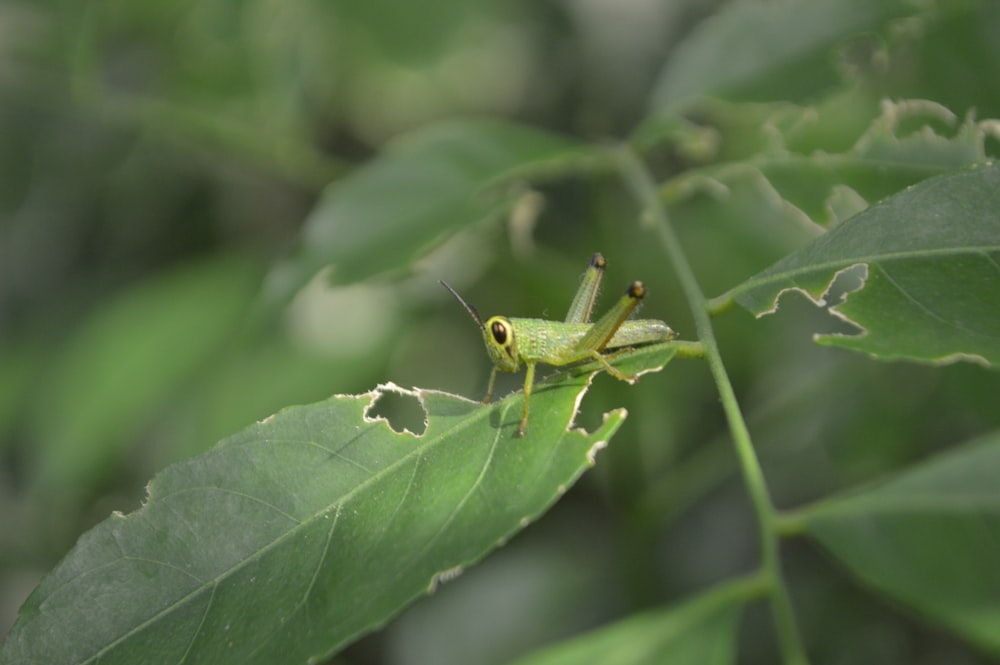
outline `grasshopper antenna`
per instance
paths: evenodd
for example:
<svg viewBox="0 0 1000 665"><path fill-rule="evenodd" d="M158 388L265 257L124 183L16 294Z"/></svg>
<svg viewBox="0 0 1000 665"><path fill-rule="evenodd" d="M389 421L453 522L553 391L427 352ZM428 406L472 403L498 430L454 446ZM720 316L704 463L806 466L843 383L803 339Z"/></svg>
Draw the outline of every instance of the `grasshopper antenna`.
<svg viewBox="0 0 1000 665"><path fill-rule="evenodd" d="M439 283L447 289L460 303L470 315L480 328L482 330L486 330L482 319L477 310L463 299L454 289L443 280L439 280Z"/></svg>

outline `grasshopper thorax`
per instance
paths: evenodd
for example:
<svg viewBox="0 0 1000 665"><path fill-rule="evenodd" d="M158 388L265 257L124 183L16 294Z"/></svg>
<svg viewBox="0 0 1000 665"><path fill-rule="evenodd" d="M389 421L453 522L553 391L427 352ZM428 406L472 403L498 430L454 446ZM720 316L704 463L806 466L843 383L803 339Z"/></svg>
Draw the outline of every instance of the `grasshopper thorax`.
<svg viewBox="0 0 1000 665"><path fill-rule="evenodd" d="M484 340L489 354L494 365L502 371L511 372L517 371L519 365L515 334L511 321L504 316L492 316L483 325Z"/></svg>

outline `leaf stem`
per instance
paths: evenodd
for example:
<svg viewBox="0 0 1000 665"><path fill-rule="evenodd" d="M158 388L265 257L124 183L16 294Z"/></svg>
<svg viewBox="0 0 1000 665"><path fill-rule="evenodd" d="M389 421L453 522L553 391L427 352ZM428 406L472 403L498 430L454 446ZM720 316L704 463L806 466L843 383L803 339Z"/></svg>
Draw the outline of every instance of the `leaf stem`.
<svg viewBox="0 0 1000 665"><path fill-rule="evenodd" d="M733 307L735 302L731 295L728 292L707 301L706 308L709 314L714 316L724 313Z"/></svg>
<svg viewBox="0 0 1000 665"><path fill-rule="evenodd" d="M678 358L703 358L705 355L704 345L700 342L696 341L677 340L670 342L676 349Z"/></svg>
<svg viewBox="0 0 1000 665"><path fill-rule="evenodd" d="M632 191L644 213L642 224L657 231L691 308L697 331L711 373L716 383L748 492L758 521L761 555L761 573L768 582L772 608L778 640L785 665L803 665L808 662L797 627L789 593L782 577L778 541L778 515L770 497L764 476L722 359L711 322L708 300L704 296L662 204L652 174L631 148L626 145L616 150L623 179Z"/></svg>

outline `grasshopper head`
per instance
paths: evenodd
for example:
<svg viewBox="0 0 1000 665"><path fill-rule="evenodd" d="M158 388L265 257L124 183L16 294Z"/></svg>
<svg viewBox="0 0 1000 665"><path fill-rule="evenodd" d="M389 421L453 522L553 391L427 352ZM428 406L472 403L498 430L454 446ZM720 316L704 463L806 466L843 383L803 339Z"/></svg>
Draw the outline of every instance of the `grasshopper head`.
<svg viewBox="0 0 1000 665"><path fill-rule="evenodd" d="M488 352L495 367L508 372L517 371L519 365L513 327L511 323L506 317L498 316L491 317L484 323L477 310L469 304L453 289L445 281L439 282L459 301L483 332L484 340Z"/></svg>
<svg viewBox="0 0 1000 665"><path fill-rule="evenodd" d="M515 372L519 366L516 341L514 329L509 319L502 316L493 316L484 323L483 328L484 340L489 354L494 365L502 371Z"/></svg>

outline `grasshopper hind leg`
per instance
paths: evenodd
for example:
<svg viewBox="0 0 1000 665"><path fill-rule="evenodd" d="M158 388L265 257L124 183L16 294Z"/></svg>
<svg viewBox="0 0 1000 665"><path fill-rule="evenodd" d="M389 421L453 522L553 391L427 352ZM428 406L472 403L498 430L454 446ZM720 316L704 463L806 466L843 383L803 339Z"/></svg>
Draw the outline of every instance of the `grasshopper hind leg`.
<svg viewBox="0 0 1000 665"><path fill-rule="evenodd" d="M589 323L606 266L606 261L602 254L596 252L592 257L576 294L571 304L565 321L569 323Z"/></svg>
<svg viewBox="0 0 1000 665"><path fill-rule="evenodd" d="M617 379L630 383L634 383L637 378L636 374L627 374L616 368L607 361L611 358L632 352L634 349L628 347L616 350L610 353L602 353L595 351L591 351L591 357L598 361L608 373Z"/></svg>

